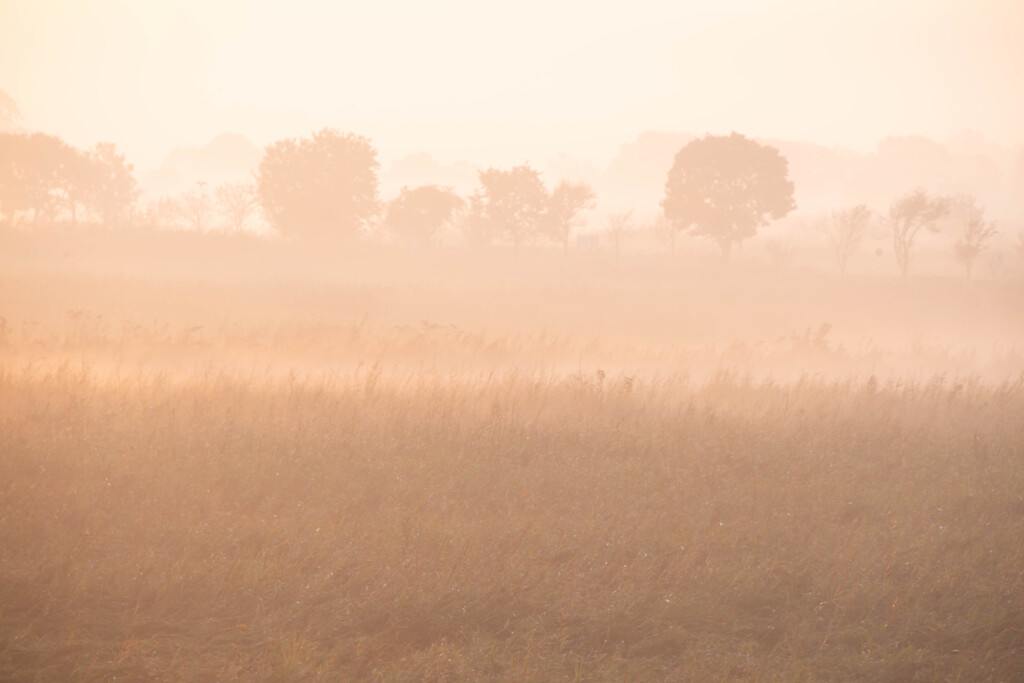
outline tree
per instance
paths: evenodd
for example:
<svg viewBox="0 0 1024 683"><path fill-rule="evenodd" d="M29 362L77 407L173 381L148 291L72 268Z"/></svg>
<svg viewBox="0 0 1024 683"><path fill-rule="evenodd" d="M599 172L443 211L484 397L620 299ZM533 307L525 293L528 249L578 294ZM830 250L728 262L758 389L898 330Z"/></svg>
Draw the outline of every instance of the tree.
<svg viewBox="0 0 1024 683"><path fill-rule="evenodd" d="M620 257L621 247L626 234L632 229L632 209L625 212L608 214L608 223L607 234L615 252L616 262Z"/></svg>
<svg viewBox="0 0 1024 683"><path fill-rule="evenodd" d="M258 195L270 224L282 234L309 237L339 237L353 240L361 230L379 211L377 153L367 138L352 134L344 134L325 128L308 138L280 140L267 147L257 170Z"/></svg>
<svg viewBox="0 0 1024 683"><path fill-rule="evenodd" d="M171 230L179 228L183 212L180 207L180 202L175 198L165 196L147 202L138 216L138 222L141 227L152 229Z"/></svg>
<svg viewBox="0 0 1024 683"><path fill-rule="evenodd" d="M479 210L486 229L511 241L516 250L524 243L535 236L543 226L548 200L548 193L541 180L538 172L526 165L521 165L506 171L490 168L478 174L482 189L479 195Z"/></svg>
<svg viewBox="0 0 1024 683"><path fill-rule="evenodd" d="M98 143L88 155L88 172L87 191L91 207L102 222L109 226L127 221L133 206L138 198L137 182L133 174L133 167L112 143Z"/></svg>
<svg viewBox="0 0 1024 683"><path fill-rule="evenodd" d="M407 243L416 246L423 246L431 243L442 226L453 217L456 212L465 206L465 202L451 188L432 185L426 185L411 189L404 186L398 196L389 203L387 208L386 223L390 231Z"/></svg>
<svg viewBox="0 0 1024 683"><path fill-rule="evenodd" d="M19 133L23 132L24 126L24 121L17 105L14 99L4 91L0 90L0 133Z"/></svg>
<svg viewBox="0 0 1024 683"><path fill-rule="evenodd" d="M564 247L562 252L567 254L572 229L578 225L581 211L595 208L595 197L592 189L589 184L581 182L577 183L562 181L555 188L549 197L547 209L547 231L552 240Z"/></svg>
<svg viewBox="0 0 1024 683"><path fill-rule="evenodd" d="M56 137L40 133L17 135L0 135L0 211L13 222L16 214L31 212L33 223L53 221L62 207L67 208L69 204L69 195L72 182L69 169L78 167L79 152Z"/></svg>
<svg viewBox="0 0 1024 683"><path fill-rule="evenodd" d="M966 273L966 279L970 281L974 263L988 241L998 233L994 222L986 223L984 215L986 210L978 205L975 197L967 194L959 194L948 200L949 216L954 226L959 232L953 247L953 252L956 259L964 265Z"/></svg>
<svg viewBox="0 0 1024 683"><path fill-rule="evenodd" d="M30 135L0 135L0 212L11 217L16 213L31 213L33 222L50 222L65 217L76 225L81 212L86 212L110 224L126 217L137 196L136 183L131 166L112 144L102 142L89 152L82 152L53 136L38 133Z"/></svg>
<svg viewBox="0 0 1024 683"><path fill-rule="evenodd" d="M826 220L825 229L832 246L841 275L845 276L849 258L855 253L868 229L872 214L871 210L863 204L848 208L834 211Z"/></svg>
<svg viewBox="0 0 1024 683"><path fill-rule="evenodd" d="M249 219L257 212L259 201L255 185L248 183L225 183L218 186L215 191L214 196L217 209L223 218L228 229L234 232L243 232Z"/></svg>
<svg viewBox="0 0 1024 683"><path fill-rule="evenodd" d="M755 235L757 228L768 224L768 219L780 219L795 208L793 183L789 180L787 162L775 148L758 144L737 133L726 136L708 135L690 142L679 151L668 174L662 206L666 217L674 222L680 230L714 241L721 250L723 263L727 262L733 245Z"/></svg>
<svg viewBox="0 0 1024 683"><path fill-rule="evenodd" d="M948 213L948 205L946 200L940 197L930 197L924 189L916 189L895 199L890 206L888 224L892 236L894 252L900 272L904 279L908 276L911 255L916 237L922 229L938 233L938 221Z"/></svg>
<svg viewBox="0 0 1024 683"><path fill-rule="evenodd" d="M457 229L461 233L466 244L477 248L490 246L496 237L494 229L486 215L486 209L484 196L479 190L469 196L465 210L460 212L455 221Z"/></svg>
<svg viewBox="0 0 1024 683"><path fill-rule="evenodd" d="M198 232L202 232L209 227L209 218L213 208L211 198L205 187L206 183L200 181L196 183L196 187L181 194L175 204L179 216L184 220L187 227Z"/></svg>
<svg viewBox="0 0 1024 683"><path fill-rule="evenodd" d="M62 143L60 147L51 150L60 157L49 180L51 186L49 193L55 202L56 212L65 213L73 226L77 226L80 214L88 214L94 203L94 192L95 176L92 160L88 154Z"/></svg>

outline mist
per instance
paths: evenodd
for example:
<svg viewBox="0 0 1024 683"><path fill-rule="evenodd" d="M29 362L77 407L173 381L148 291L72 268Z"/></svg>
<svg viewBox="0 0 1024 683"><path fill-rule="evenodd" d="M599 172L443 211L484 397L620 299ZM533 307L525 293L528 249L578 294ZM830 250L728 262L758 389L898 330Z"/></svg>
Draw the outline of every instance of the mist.
<svg viewBox="0 0 1024 683"><path fill-rule="evenodd" d="M1020 655L1024 373L1024 8L1013 2L831 4L763 0L594 7L574 2L497 7L459 2L336 7L318 3L0 1L0 570L0 679L376 680L1013 680L1022 677Z"/></svg>

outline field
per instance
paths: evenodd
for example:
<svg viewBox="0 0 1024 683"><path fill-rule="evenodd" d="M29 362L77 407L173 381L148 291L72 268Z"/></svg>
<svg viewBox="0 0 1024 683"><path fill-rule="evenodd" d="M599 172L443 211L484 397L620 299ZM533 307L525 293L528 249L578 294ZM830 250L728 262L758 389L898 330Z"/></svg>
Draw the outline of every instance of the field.
<svg viewBox="0 0 1024 683"><path fill-rule="evenodd" d="M286 269L219 273L205 261L182 273L115 271L95 260L58 273L45 256L0 279L3 321L0 381L0 680L719 680L1008 681L1024 679L1024 366L1015 340L1024 339L1021 284L838 277L741 265L726 273L635 259L620 263L529 254L454 261L439 253L387 268L299 275Z"/></svg>

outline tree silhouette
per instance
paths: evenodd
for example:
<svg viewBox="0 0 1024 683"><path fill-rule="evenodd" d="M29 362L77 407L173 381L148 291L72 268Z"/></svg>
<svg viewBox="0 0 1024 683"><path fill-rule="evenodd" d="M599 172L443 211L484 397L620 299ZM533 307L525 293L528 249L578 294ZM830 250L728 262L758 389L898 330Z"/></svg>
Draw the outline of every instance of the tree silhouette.
<svg viewBox="0 0 1024 683"><path fill-rule="evenodd" d="M864 203L850 208L833 211L826 221L825 229L832 246L841 275L845 275L849 258L855 253L868 229L872 214L870 210Z"/></svg>
<svg viewBox="0 0 1024 683"><path fill-rule="evenodd" d="M127 163L124 155L120 154L113 143L98 143L88 156L88 176L87 189L90 206L103 223L110 226L125 222L129 217L132 209L138 198L137 182L133 174L133 166Z"/></svg>
<svg viewBox="0 0 1024 683"><path fill-rule="evenodd" d="M478 198L480 218L485 225L481 227L495 235L507 237L516 249L537 234L543 226L548 200L548 193L541 180L538 172L526 165L521 165L506 171L490 168L479 173L481 188Z"/></svg>
<svg viewBox="0 0 1024 683"><path fill-rule="evenodd" d="M555 188L550 195L547 208L547 219L546 223L547 231L552 240L563 246L563 253L567 253L572 229L578 225L581 211L593 209L595 205L595 197L592 189L588 183L576 183L562 180Z"/></svg>
<svg viewBox="0 0 1024 683"><path fill-rule="evenodd" d="M223 218L228 229L234 232L243 232L250 218L255 215L259 204L259 200L255 185L248 183L224 183L217 187L214 192L216 207Z"/></svg>
<svg viewBox="0 0 1024 683"><path fill-rule="evenodd" d="M28 135L0 135L0 211L13 222L17 213L30 213L34 224L52 222L60 209L68 206L69 189L72 183L70 169L78 164L79 152L56 137L40 133Z"/></svg>
<svg viewBox="0 0 1024 683"><path fill-rule="evenodd" d="M495 231L486 214L485 196L478 190L468 197L466 209L457 216L455 220L458 229L467 245L477 248L491 246L496 236Z"/></svg>
<svg viewBox="0 0 1024 683"><path fill-rule="evenodd" d="M175 209L188 228L197 232L202 232L209 228L209 220L213 207L213 203L207 190L205 182L199 181L195 187L182 193L175 203Z"/></svg>
<svg viewBox="0 0 1024 683"><path fill-rule="evenodd" d="M354 240L362 227L379 211L377 174L379 167L375 150L368 139L354 134L344 134L326 128L313 134L311 138L281 140L267 147L257 170L257 183L260 200L270 224L282 234L309 237L337 237Z"/></svg>
<svg viewBox="0 0 1024 683"><path fill-rule="evenodd" d="M51 147L51 153L59 155L59 161L53 168L53 173L50 177L50 195L55 202L53 218L56 219L58 211L65 213L73 226L77 226L80 216L88 213L95 203L95 172L90 155L61 142L59 146Z"/></svg>
<svg viewBox="0 0 1024 683"><path fill-rule="evenodd" d="M788 178L787 162L775 148L758 144L737 133L726 136L708 135L690 142L679 151L668 174L662 206L665 214L682 231L714 241L721 250L723 263L727 262L733 245L755 235L757 228L768 224L768 218L779 219L795 208L792 183Z"/></svg>
<svg viewBox="0 0 1024 683"><path fill-rule="evenodd" d="M633 212L631 208L629 211L609 214L607 218L608 223L607 234L615 252L616 262L620 257L621 249L625 236L633 227L632 216Z"/></svg>
<svg viewBox="0 0 1024 683"><path fill-rule="evenodd" d="M954 226L959 232L953 247L953 252L956 259L964 265L966 273L966 279L970 281L974 264L987 242L998 233L994 222L989 223L985 221L985 209L977 205L976 197L966 194L960 194L949 200L949 216Z"/></svg>
<svg viewBox="0 0 1024 683"><path fill-rule="evenodd" d="M15 214L31 214L32 223L49 223L65 218L76 225L82 211L109 223L126 217L137 196L136 183L131 167L110 143L101 143L87 154L50 135L36 133L29 135L0 135L0 214L13 221Z"/></svg>
<svg viewBox="0 0 1024 683"><path fill-rule="evenodd" d="M4 91L0 90L0 133L19 133L23 131L24 123L22 116L14 99Z"/></svg>
<svg viewBox="0 0 1024 683"><path fill-rule="evenodd" d="M411 189L404 186L398 196L388 204L386 223L391 232L407 243L416 246L424 246L431 243L439 230L466 203L451 188L432 185L426 185Z"/></svg>
<svg viewBox="0 0 1024 683"><path fill-rule="evenodd" d="M938 232L938 221L948 214L948 202L940 197L930 197L924 189L916 189L895 199L890 206L888 222L892 237L894 252L901 275L904 279L908 276L911 255L916 237L923 228L931 232Z"/></svg>

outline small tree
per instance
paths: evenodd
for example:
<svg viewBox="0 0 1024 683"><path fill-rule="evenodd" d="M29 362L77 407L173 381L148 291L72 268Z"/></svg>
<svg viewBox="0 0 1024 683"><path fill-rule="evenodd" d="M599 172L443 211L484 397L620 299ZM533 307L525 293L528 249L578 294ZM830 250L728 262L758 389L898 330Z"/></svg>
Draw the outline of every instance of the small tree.
<svg viewBox="0 0 1024 683"><path fill-rule="evenodd" d="M183 213L180 207L180 202L177 198L164 196L147 202L140 217L140 223L145 227L156 230L171 230L180 228Z"/></svg>
<svg viewBox="0 0 1024 683"><path fill-rule="evenodd" d="M678 152L667 179L662 206L666 217L675 222L680 230L714 241L721 250L723 264L727 263L732 246L754 236L758 228L768 224L768 219L782 218L795 208L793 183L788 179L788 164L776 148L758 144L737 133L727 136L708 136L691 141Z"/></svg>
<svg viewBox="0 0 1024 683"><path fill-rule="evenodd" d="M615 252L616 261L618 262L620 257L621 247L624 241L626 234L633 228L632 217L632 209L628 211L619 213L612 213L608 215L608 227L606 232Z"/></svg>
<svg viewBox="0 0 1024 683"><path fill-rule="evenodd" d="M553 190L549 199L547 209L547 231L552 240L563 247L563 253L567 254L572 229L578 226L581 212L595 208L595 197L592 189L589 184L581 182L577 183L562 181Z"/></svg>
<svg viewBox="0 0 1024 683"><path fill-rule="evenodd" d="M953 255L965 268L966 279L970 281L974 264L989 240L997 234L994 222L986 223L984 215L986 211L978 205L975 196L960 193L949 200L949 217L958 234L953 247Z"/></svg>
<svg viewBox="0 0 1024 683"><path fill-rule="evenodd" d="M901 196L892 202L889 213L888 224L892 237L894 252L901 275L905 279L908 275L911 255L916 237L923 228L931 232L939 232L938 223L948 212L948 205L946 200L940 197L930 197L924 189L918 189Z"/></svg>
<svg viewBox="0 0 1024 683"><path fill-rule="evenodd" d="M379 167L376 151L367 138L324 128L310 138L281 140L267 147L257 170L258 193L266 216L271 225L282 234L316 238L331 237L354 239L379 211L377 171Z"/></svg>
<svg viewBox="0 0 1024 683"><path fill-rule="evenodd" d="M539 233L544 223L548 200L548 193L541 180L539 173L527 165L521 165L506 171L491 168L478 174L482 188L478 196L478 208L482 219L493 234L507 237L516 249Z"/></svg>
<svg viewBox="0 0 1024 683"><path fill-rule="evenodd" d="M200 232L209 227L209 219L212 212L213 206L210 196L205 187L206 183L201 181L196 183L196 187L181 194L175 204L176 209L188 228Z"/></svg>
<svg viewBox="0 0 1024 683"><path fill-rule="evenodd" d="M398 196L388 204L386 222L388 229L406 243L418 246L430 244L435 238L440 228L454 216L456 212L465 206L465 202L451 188L427 185L411 189L404 186Z"/></svg>
<svg viewBox="0 0 1024 683"><path fill-rule="evenodd" d="M217 210L221 215L227 228L234 232L243 232L249 219L256 214L259 204L259 200L255 185L248 183L224 183L216 188L214 195Z"/></svg>
<svg viewBox="0 0 1024 683"><path fill-rule="evenodd" d="M849 259L856 252L868 230L872 214L871 210L864 204L845 209L833 211L825 220L825 230L832 246L841 275L845 276Z"/></svg>

